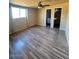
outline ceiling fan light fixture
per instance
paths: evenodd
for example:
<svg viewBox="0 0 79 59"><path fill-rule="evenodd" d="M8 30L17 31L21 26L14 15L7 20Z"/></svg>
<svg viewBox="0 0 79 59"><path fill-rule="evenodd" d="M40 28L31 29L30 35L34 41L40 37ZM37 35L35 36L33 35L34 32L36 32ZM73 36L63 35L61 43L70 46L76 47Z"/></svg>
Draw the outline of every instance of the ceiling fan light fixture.
<svg viewBox="0 0 79 59"><path fill-rule="evenodd" d="M39 7L37 8L43 8L41 7L37 6Z"/></svg>
<svg viewBox="0 0 79 59"><path fill-rule="evenodd" d="M48 4L43 5L41 0L40 2L39 0L38 4L38 8L43 8L47 6L51 6Z"/></svg>

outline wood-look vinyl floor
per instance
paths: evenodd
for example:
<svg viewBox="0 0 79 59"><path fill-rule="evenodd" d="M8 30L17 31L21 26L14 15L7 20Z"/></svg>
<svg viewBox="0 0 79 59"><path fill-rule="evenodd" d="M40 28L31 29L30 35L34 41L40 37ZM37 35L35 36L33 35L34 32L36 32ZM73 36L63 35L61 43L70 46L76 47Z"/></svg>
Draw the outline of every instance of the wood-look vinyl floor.
<svg viewBox="0 0 79 59"><path fill-rule="evenodd" d="M68 56L69 58L69 53L68 46L65 35L64 31L61 31L57 29L52 29L44 27L36 26L34 27L32 27L16 33L11 35L10 36L9 52L9 58L12 59L69 59Z"/></svg>

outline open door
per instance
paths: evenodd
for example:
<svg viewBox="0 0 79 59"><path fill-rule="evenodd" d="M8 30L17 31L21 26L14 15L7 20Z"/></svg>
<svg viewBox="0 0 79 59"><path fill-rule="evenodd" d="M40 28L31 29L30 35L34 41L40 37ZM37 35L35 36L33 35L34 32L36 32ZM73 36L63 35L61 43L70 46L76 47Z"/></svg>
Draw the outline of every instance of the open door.
<svg viewBox="0 0 79 59"><path fill-rule="evenodd" d="M51 9L47 9L46 14L46 27L50 27L51 23L50 19L51 21Z"/></svg>
<svg viewBox="0 0 79 59"><path fill-rule="evenodd" d="M60 24L61 16L61 12L62 8L55 8L54 19L54 28L58 28L59 29L60 28Z"/></svg>

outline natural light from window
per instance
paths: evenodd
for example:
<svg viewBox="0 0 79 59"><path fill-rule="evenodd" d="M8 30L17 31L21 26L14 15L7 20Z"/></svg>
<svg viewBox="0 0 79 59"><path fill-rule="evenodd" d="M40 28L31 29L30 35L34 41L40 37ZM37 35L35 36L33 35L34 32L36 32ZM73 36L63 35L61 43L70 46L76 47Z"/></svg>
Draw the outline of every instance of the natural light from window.
<svg viewBox="0 0 79 59"><path fill-rule="evenodd" d="M26 17L26 10L24 9L20 9L20 17Z"/></svg>
<svg viewBox="0 0 79 59"><path fill-rule="evenodd" d="M12 9L12 17L15 18L19 18L19 8L14 7L10 8Z"/></svg>
<svg viewBox="0 0 79 59"><path fill-rule="evenodd" d="M17 7L11 7L12 11L12 17L13 19L17 18L21 18L26 17L26 9Z"/></svg>

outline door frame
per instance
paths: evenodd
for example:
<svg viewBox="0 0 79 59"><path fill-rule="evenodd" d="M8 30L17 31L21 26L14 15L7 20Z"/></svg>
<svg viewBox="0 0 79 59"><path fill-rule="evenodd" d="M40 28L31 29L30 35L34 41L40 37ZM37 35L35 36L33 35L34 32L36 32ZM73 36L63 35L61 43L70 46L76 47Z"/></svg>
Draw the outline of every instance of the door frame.
<svg viewBox="0 0 79 59"><path fill-rule="evenodd" d="M55 8L61 8L61 14L60 25L59 29L61 29L61 25L63 17L63 7L54 7L53 10L54 10L53 15L53 29L54 27L54 20Z"/></svg>

